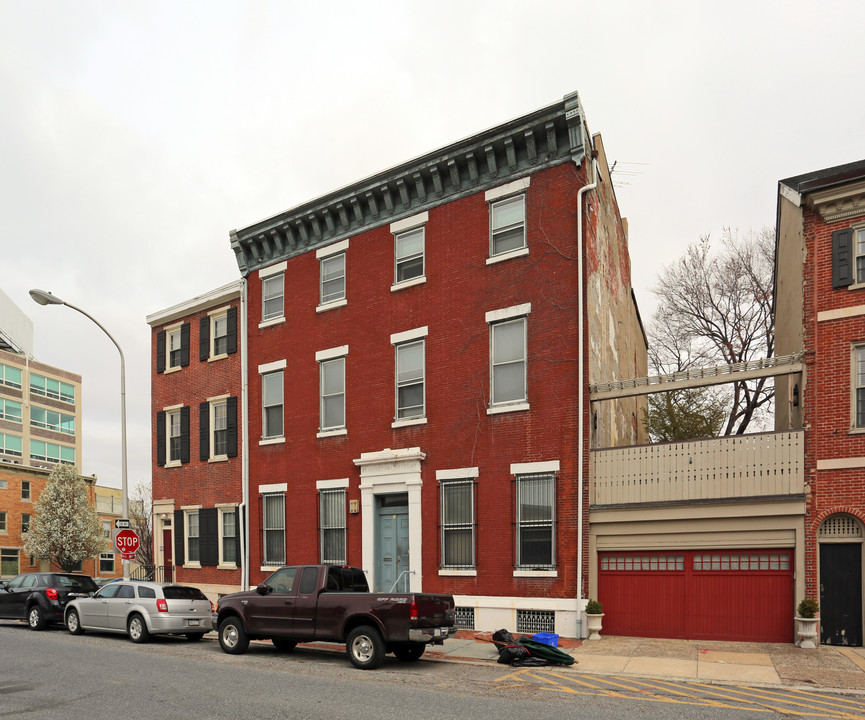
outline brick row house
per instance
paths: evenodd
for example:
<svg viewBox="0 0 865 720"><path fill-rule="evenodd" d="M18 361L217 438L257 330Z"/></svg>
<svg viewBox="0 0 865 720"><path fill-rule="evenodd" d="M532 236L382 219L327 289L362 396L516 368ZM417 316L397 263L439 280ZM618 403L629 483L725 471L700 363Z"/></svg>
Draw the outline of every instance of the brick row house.
<svg viewBox="0 0 865 720"><path fill-rule="evenodd" d="M806 483L805 541L803 571L804 594L820 601L821 642L839 645L862 646L863 634L863 544L865 540L865 160L781 179L778 190L776 270L776 346L779 354L802 353L803 373L778 380L776 387L776 424L778 428L803 428L806 435L805 461Z"/></svg>
<svg viewBox="0 0 865 720"><path fill-rule="evenodd" d="M254 586L283 563L333 562L361 566L374 589L453 593L463 627L579 635L588 586L588 453L590 440L605 446L645 442L640 419L644 398L617 399L589 413L588 381L646 374L646 343L631 287L626 226L619 213L600 136L590 135L576 94L561 101L231 233L231 242L242 278L235 300L193 301L147 317L153 333L154 515L161 520L160 559L172 544L179 579L211 588L233 581ZM238 307L240 358L230 355L222 366L184 355L184 348L200 346L205 314L224 306ZM237 397L237 454L217 463L201 449L213 426L212 401ZM242 569L219 572L225 561L220 544L227 507L240 508L235 521ZM206 537L219 546L204 562Z"/></svg>
<svg viewBox="0 0 865 720"><path fill-rule="evenodd" d="M147 317L153 336L152 350L153 466L152 474L154 561L166 579L197 585L215 598L241 587L240 531L243 490L241 481L242 459L241 406L243 341L241 336L243 283L236 281Z"/></svg>

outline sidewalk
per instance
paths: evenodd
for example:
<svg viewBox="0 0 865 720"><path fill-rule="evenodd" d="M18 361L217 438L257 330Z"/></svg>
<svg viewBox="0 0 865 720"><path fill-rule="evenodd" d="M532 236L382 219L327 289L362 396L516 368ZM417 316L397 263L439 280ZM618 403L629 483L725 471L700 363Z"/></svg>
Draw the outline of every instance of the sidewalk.
<svg viewBox="0 0 865 720"><path fill-rule="evenodd" d="M698 682L800 687L861 691L865 692L865 649L830 646L822 646L812 650L803 650L791 644L696 641L606 636L599 641L584 641L560 638L559 649L572 655L577 662L571 666L558 666L567 672L659 678ZM496 662L499 654L488 633L460 631L456 637L445 640L443 646L430 646L424 657L443 660Z"/></svg>

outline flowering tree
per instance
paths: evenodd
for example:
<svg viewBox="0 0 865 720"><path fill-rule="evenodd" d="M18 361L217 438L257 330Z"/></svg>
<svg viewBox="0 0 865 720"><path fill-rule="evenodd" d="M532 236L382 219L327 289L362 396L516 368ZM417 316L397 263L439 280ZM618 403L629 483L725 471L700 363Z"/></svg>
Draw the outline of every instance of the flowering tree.
<svg viewBox="0 0 865 720"><path fill-rule="evenodd" d="M59 566L66 573L76 569L82 561L109 550L109 542L105 539L103 526L94 506L90 501L85 483L80 477L75 467L58 464L50 473L47 484L34 508L35 512L26 535L24 545L25 553L41 559L47 559Z"/></svg>

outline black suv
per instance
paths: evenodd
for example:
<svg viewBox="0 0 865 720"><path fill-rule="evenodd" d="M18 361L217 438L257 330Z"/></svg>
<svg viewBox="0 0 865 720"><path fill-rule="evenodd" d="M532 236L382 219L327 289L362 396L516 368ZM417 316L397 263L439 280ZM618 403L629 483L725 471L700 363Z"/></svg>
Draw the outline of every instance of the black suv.
<svg viewBox="0 0 865 720"><path fill-rule="evenodd" d="M26 620L32 630L43 630L48 623L63 622L66 603L75 597L88 596L97 591L98 587L92 578L86 575L48 572L22 574L8 581L0 581L0 618Z"/></svg>

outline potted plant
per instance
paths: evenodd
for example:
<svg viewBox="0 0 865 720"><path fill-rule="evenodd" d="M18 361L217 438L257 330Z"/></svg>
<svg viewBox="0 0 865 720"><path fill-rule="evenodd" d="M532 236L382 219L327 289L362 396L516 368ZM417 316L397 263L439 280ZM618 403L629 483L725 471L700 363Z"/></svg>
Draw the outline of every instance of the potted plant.
<svg viewBox="0 0 865 720"><path fill-rule="evenodd" d="M818 635L818 628L819 618L817 614L819 610L819 604L814 600L810 598L805 598L799 604L797 608L797 616L794 618L796 623L796 646L801 648L810 649L816 648L816 642Z"/></svg>
<svg viewBox="0 0 865 720"><path fill-rule="evenodd" d="M602 619L604 615L601 603L595 600L590 599L587 604L586 608L588 640L601 640L600 632L602 628Z"/></svg>

